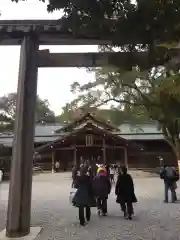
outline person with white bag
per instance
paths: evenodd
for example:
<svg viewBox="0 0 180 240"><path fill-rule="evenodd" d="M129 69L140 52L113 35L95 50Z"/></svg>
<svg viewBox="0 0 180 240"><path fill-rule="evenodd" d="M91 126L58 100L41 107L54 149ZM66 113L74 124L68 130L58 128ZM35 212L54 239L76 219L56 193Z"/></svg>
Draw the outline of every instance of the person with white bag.
<svg viewBox="0 0 180 240"><path fill-rule="evenodd" d="M75 175L74 173L72 177L73 179L73 181L71 187L69 198L70 204L73 204L73 199L77 191L77 187L76 184L77 186L77 181L76 180L79 175L80 177L80 172L78 171L77 170Z"/></svg>
<svg viewBox="0 0 180 240"><path fill-rule="evenodd" d="M0 168L0 184L2 182L3 176L3 172Z"/></svg>
<svg viewBox="0 0 180 240"><path fill-rule="evenodd" d="M72 205L78 208L80 225L83 226L87 223L86 222L89 222L91 218L91 207L96 207L96 202L93 193L92 184L90 176L87 173L86 168L81 168L80 171L80 176L77 176L76 179L74 186L77 190L72 198ZM86 219L86 221L85 221L85 217Z"/></svg>

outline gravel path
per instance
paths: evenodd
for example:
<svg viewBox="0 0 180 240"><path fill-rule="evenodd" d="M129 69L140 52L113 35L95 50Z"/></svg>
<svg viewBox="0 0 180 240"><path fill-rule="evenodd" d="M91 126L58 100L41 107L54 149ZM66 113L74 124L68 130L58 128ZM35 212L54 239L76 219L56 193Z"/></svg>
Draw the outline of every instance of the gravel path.
<svg viewBox="0 0 180 240"><path fill-rule="evenodd" d="M38 175L34 177L33 185L32 208L32 226L42 226L42 231L36 240L49 240L53 239L82 240L133 240L153 240L157 239L168 240L176 240L180 239L180 203L172 204L165 204L162 202L163 192L163 182L157 178L136 178L135 180L136 194L138 198L138 202L135 206L135 216L132 221L124 220L120 211L120 208L115 201L116 200L113 189L108 201L108 208L109 216L98 218L95 209L92 210L92 220L86 227L79 227L77 216L77 209L73 208L69 203L70 179L69 175L65 174L45 174L43 175ZM0 229L2 230L5 226L5 221L8 192L8 183L3 183L0 187ZM180 191L177 191L177 195L180 196Z"/></svg>

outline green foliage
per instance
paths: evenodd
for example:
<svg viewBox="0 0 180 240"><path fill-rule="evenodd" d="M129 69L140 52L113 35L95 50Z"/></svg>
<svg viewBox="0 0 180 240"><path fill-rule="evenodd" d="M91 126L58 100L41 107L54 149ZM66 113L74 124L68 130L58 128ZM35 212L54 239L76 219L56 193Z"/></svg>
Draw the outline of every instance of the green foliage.
<svg viewBox="0 0 180 240"><path fill-rule="evenodd" d="M79 115L75 117L74 114L74 109L72 108L68 108L66 107L70 104L66 104L62 109L63 110L62 114L56 117L56 121L58 122L69 121L73 121L76 117L80 117L83 113L83 115L87 113L88 112L95 114L96 118L106 122L109 121L113 124L117 126L121 125L125 121L130 121L133 123L141 123L141 122L149 120L147 114L146 115L144 111L145 110L140 107L132 108L134 107L127 108L123 110L120 110L112 106L110 109L106 109L96 108L91 107L85 108L84 106L77 110L75 108L75 112L79 111Z"/></svg>
<svg viewBox="0 0 180 240"><path fill-rule="evenodd" d="M15 119L16 107L17 94L15 93L10 93L0 98L0 109L1 113L0 117L0 121L8 123L9 124L3 125L1 123L1 128L8 129L8 128L11 129L13 128L13 124ZM45 123L52 122L50 123L55 122L55 117L54 112L50 110L48 101L40 99L38 95L37 97L36 112L36 122L47 122Z"/></svg>
<svg viewBox="0 0 180 240"><path fill-rule="evenodd" d="M66 104L62 109L62 114L58 116L56 116L56 120L57 122L72 121L72 116L73 104L66 103Z"/></svg>
<svg viewBox="0 0 180 240"><path fill-rule="evenodd" d="M12 132L14 126L14 122L12 121L9 122L5 124L1 123L0 124L0 132Z"/></svg>
<svg viewBox="0 0 180 240"><path fill-rule="evenodd" d="M42 123L40 122L53 123L55 122L55 115L53 111L49 109L49 103L47 99L43 100L38 96L37 96L36 113L36 121Z"/></svg>
<svg viewBox="0 0 180 240"><path fill-rule="evenodd" d="M51 12L55 10L63 10L64 14L62 20L62 26L75 36L95 37L100 39L107 38L112 40L114 44L120 45L137 43L152 44L156 41L173 41L179 39L180 27L180 4L179 0L170 0L166 1L158 0L138 0L136 1L126 0L56 0L48 0L47 10ZM12 1L18 2L22 0L13 0Z"/></svg>
<svg viewBox="0 0 180 240"><path fill-rule="evenodd" d="M165 1L159 0L135 0L137 1L126 0L49 0L47 8L50 12L57 10L63 10L64 14L61 20L62 29L76 37L104 39L109 39L114 46L120 46L122 51L130 50L130 52L149 51L149 61L153 63L160 46L166 49L172 48L172 43L179 41L180 31L180 0L169 0ZM168 71L173 69L177 74L180 68L179 58L179 54L172 58L166 66L166 70L159 68L146 73L142 73L135 69L131 72L123 71L123 69L96 69L96 81L82 86L75 84L74 91L78 90L80 96L74 102L77 108L82 105L86 110L92 106L99 106L110 101L117 102L119 110L128 109L132 110L139 107L144 114L148 113L149 117L159 121L166 136L174 143L179 139L179 120L180 115L179 110L179 74L173 75ZM141 43L141 47L137 48L137 44ZM165 46L161 45L165 42Z"/></svg>
<svg viewBox="0 0 180 240"><path fill-rule="evenodd" d="M140 72L138 68L135 68L131 71L126 71L116 68L98 68L95 70L96 80L87 84L80 86L78 86L76 94L79 92L79 96L77 100L82 104L81 100L87 97L88 98L95 96L95 91L98 96L93 98L94 102L90 102L90 106L94 106L98 107L111 102L116 102L117 110L121 113L123 112L122 120L138 121L150 119L156 120L160 123L160 127L162 128L166 138L174 144L179 137L180 129L179 125L180 113L180 74L167 74L164 67L152 68L149 72Z"/></svg>

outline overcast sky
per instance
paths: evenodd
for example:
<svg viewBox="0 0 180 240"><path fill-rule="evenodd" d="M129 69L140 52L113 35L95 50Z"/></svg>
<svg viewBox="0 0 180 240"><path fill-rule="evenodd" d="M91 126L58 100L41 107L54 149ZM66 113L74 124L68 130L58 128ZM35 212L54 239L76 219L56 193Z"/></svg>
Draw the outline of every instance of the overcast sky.
<svg viewBox="0 0 180 240"><path fill-rule="evenodd" d="M45 98L49 100L51 108L56 112L56 114L60 113L61 107L65 105L65 103L72 100L74 96L70 93L70 86L75 80L81 83L85 83L89 81L94 79L94 74L87 73L86 69L70 68L45 68L39 69L38 76L38 93L41 98ZM46 8L46 4L38 1L39 0L28 0L25 2L21 2L17 4L8 0L0 0L0 9L1 13L0 20L7 19L57 19L61 17L61 13L57 11L52 14L47 13ZM0 46L0 89L0 96L8 93L17 91L17 84L19 61L19 47L17 46L9 47L11 46ZM54 52L90 52L97 51L97 46L42 46L46 49L48 48Z"/></svg>

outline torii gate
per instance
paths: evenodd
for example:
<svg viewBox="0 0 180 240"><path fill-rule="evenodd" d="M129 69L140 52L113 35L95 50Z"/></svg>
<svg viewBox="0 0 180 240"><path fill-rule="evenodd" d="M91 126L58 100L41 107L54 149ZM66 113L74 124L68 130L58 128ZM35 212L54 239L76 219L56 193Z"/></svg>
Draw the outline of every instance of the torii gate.
<svg viewBox="0 0 180 240"><path fill-rule="evenodd" d="M16 117L15 124L11 172L9 194L7 219L6 232L7 237L20 237L28 235L30 232L31 208L32 174L32 168L34 149L34 135L35 113L37 86L37 75L38 67L95 67L118 63L118 66L126 67L129 60L129 53L120 52L112 53L49 53L49 51L39 50L39 45L93 45L112 44L109 40L85 38L74 38L71 31L64 33L62 30L60 21L52 20L0 20L0 45L21 45L20 60L18 84ZM131 58L131 62L144 68L148 67L147 52L142 52L135 55L135 57Z"/></svg>

